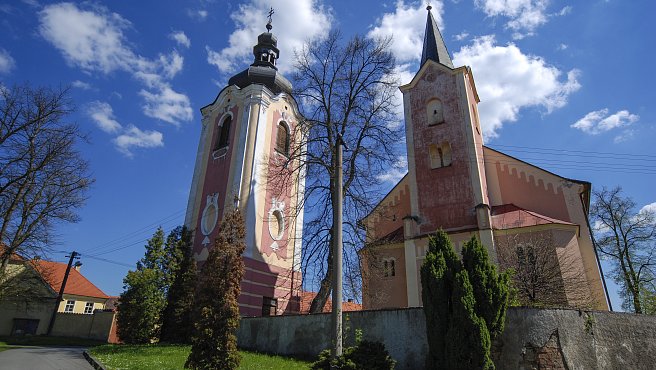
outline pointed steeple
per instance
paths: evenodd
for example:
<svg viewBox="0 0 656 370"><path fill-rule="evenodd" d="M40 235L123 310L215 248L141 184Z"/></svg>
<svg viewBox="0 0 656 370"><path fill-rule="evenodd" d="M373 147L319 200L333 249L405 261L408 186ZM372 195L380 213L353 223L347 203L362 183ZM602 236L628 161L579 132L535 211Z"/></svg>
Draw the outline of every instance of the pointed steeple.
<svg viewBox="0 0 656 370"><path fill-rule="evenodd" d="M454 67L443 39L435 20L431 12L432 6L427 6L428 13L421 60L420 66L422 65L429 59L442 64L451 68L455 68Z"/></svg>

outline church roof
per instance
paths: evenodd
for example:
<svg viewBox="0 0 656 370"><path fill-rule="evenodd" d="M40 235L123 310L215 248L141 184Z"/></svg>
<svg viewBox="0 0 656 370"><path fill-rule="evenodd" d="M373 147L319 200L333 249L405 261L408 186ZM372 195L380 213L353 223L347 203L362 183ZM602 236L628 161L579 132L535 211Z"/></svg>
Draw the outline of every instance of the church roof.
<svg viewBox="0 0 656 370"><path fill-rule="evenodd" d="M431 11L431 6L427 6L428 13L421 60L420 65L422 65L429 59L442 64L453 69L454 67L443 39L435 20Z"/></svg>
<svg viewBox="0 0 656 370"><path fill-rule="evenodd" d="M499 230L526 227L539 225L554 224L577 226L577 225L569 222L560 220L543 215L533 211L530 211L512 204L506 204L495 206L491 207L492 228Z"/></svg>

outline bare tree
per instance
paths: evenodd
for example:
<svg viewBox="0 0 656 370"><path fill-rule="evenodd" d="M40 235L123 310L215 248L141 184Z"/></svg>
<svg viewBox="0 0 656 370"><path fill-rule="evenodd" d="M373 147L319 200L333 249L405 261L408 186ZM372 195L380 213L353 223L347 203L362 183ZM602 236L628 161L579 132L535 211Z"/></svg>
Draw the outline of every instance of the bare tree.
<svg viewBox="0 0 656 370"><path fill-rule="evenodd" d="M390 40L377 40L356 36L345 43L339 32L333 31L325 39L308 43L295 55L294 94L299 101L304 120L300 122L293 135L300 135L300 145L290 147L289 159L269 173L269 182L279 189L285 189L281 182L294 180L292 173L307 175L303 203L300 209L304 209L303 250L303 281L313 276L321 277L320 289L310 308L310 312L321 312L330 294L333 269L331 248L332 240L331 231L333 227L332 211L335 200L332 196L335 186L334 175L336 171L336 144L341 136L348 148L344 153L344 187L344 260L347 284L351 295L357 291L360 279L352 276L360 273L357 249L364 244L363 230L358 226L358 221L370 211L379 197L377 190L380 184L379 175L387 171L395 159L396 145L403 136L397 115L394 96L397 84L393 76L395 61L389 50Z"/></svg>
<svg viewBox="0 0 656 370"><path fill-rule="evenodd" d="M620 295L623 299L623 308L632 310L636 313L643 313L642 303L644 300L642 296L646 288L653 287L656 270L656 243L653 239L656 235L656 219L653 211L647 210L636 211L636 204L631 198L623 196L621 188L617 187L611 190L605 188L593 193L595 199L590 211L592 219L597 251L613 264L612 277L620 287Z"/></svg>
<svg viewBox="0 0 656 370"><path fill-rule="evenodd" d="M64 121L72 111L67 89L57 90L46 88L35 88L26 85L0 89L0 242L4 244L0 259L1 264L0 273L5 271L10 258L15 253L27 258L41 255L54 241L54 228L57 222L74 222L79 219L75 212L85 201L86 192L93 181L86 162L75 147L78 140L83 138L76 124Z"/></svg>
<svg viewBox="0 0 656 370"><path fill-rule="evenodd" d="M498 259L501 269L513 269L512 279L519 303L524 306L537 307L564 307L591 308L595 305L587 281L584 267L579 258L565 247L558 247L550 230L536 232L502 235L495 237Z"/></svg>

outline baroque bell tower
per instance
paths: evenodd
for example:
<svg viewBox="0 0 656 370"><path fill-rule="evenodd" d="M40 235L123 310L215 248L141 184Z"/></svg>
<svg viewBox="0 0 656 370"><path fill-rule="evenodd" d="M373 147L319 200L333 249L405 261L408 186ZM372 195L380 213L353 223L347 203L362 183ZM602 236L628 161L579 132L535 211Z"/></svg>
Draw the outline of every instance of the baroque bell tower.
<svg viewBox="0 0 656 370"><path fill-rule="evenodd" d="M280 55L276 37L271 32L271 10L265 32L259 35L253 50L254 61L248 68L232 77L212 103L202 108L202 127L186 215L185 224L193 233L193 249L196 260L200 263L206 260L217 236L224 212L237 206L242 212L246 221L246 249L243 256L245 271L239 305L241 314L248 316L273 315L299 312L301 283L300 261L303 214L299 205L303 196L304 180L302 173L292 173L282 182L274 183L271 174L280 171L280 163L290 162L290 152L301 144L301 134L297 128L302 117L291 94L292 84L278 71L277 62Z"/></svg>

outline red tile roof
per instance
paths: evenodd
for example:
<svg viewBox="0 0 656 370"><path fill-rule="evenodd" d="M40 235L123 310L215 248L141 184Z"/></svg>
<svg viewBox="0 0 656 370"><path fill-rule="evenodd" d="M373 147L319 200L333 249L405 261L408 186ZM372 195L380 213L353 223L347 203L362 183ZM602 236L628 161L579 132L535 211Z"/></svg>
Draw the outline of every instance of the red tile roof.
<svg viewBox="0 0 656 370"><path fill-rule="evenodd" d="M308 314L309 312L312 301L317 294L316 292L302 292L301 308L300 313L303 314ZM357 303L351 302L342 302L342 311L358 311L362 310L362 305ZM322 312L325 313L332 312L332 303L330 299L328 299L324 308Z"/></svg>
<svg viewBox="0 0 656 370"><path fill-rule="evenodd" d="M80 272L73 268L71 268L64 292L66 294L108 299L109 297L81 274ZM59 292L65 273L67 267L66 263L55 262L40 260L33 260L34 265L46 282L48 282L53 290L57 293Z"/></svg>
<svg viewBox="0 0 656 370"><path fill-rule="evenodd" d="M572 223L545 216L535 212L524 209L513 204L503 204L505 205L493 206L491 210L492 225L493 229L507 229L532 226L549 224L576 225Z"/></svg>

